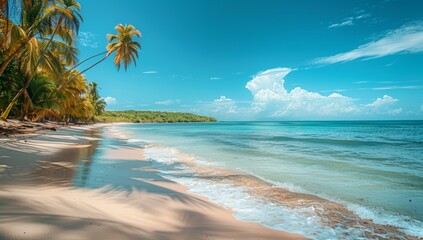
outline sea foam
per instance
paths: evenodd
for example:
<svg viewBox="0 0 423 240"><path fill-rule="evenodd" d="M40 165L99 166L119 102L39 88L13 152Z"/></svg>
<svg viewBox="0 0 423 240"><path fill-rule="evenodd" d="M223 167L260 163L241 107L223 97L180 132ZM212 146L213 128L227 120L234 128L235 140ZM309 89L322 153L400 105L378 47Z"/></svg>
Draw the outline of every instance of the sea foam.
<svg viewBox="0 0 423 240"><path fill-rule="evenodd" d="M299 234L314 239L338 239L341 237L344 239L357 239L363 236L363 232L359 230L351 228L339 228L335 229L325 226L322 220L316 213L314 207L302 207L292 208L267 201L259 196L250 194L247 187L239 186L211 181L198 178L193 174L180 176L177 171L162 171L163 177L179 183L188 187L190 192L208 197L211 201L230 209L235 212L235 217L240 220L254 222L261 224L270 228ZM159 147L151 146L146 148L144 154L150 160L169 165L185 161L178 157L182 154L175 148Z"/></svg>

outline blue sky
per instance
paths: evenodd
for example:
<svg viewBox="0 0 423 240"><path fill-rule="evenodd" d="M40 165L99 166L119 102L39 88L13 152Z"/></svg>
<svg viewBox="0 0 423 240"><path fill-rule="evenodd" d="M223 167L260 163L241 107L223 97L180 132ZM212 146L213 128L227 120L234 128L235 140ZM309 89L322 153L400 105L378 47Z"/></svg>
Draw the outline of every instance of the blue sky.
<svg viewBox="0 0 423 240"><path fill-rule="evenodd" d="M107 44L106 33L113 33L117 24L132 24L142 32L141 44L142 48L136 67L131 67L126 71L117 71L111 58L86 73L86 77L91 81L98 82L101 88L100 93L108 102L108 110L148 110L181 111L214 116L221 120L294 120L423 119L423 12L423 1L392 0L380 1L339 1L225 0L166 0L144 1L138 0L106 1L95 1L81 0L84 22L80 28L79 45L82 59L103 51Z"/></svg>

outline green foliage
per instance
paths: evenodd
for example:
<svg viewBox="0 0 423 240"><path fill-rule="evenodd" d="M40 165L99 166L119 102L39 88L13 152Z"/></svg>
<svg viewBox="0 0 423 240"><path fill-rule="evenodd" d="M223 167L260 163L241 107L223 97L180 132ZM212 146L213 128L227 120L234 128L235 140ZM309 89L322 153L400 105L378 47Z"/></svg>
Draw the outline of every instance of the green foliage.
<svg viewBox="0 0 423 240"><path fill-rule="evenodd" d="M20 70L17 65L16 61L12 61L6 68L2 75L0 75L0 112L4 111L4 110L22 86L23 84L22 82L23 76L20 72ZM0 65L4 59L4 55L0 51ZM12 109L12 114L16 114L17 107Z"/></svg>
<svg viewBox="0 0 423 240"><path fill-rule="evenodd" d="M139 111L130 110L126 111L108 111L104 112L101 116L97 117L97 120L103 122L127 122L140 123L155 122L159 123L188 122L214 122L218 121L213 117L201 116L189 113L173 112L144 111Z"/></svg>

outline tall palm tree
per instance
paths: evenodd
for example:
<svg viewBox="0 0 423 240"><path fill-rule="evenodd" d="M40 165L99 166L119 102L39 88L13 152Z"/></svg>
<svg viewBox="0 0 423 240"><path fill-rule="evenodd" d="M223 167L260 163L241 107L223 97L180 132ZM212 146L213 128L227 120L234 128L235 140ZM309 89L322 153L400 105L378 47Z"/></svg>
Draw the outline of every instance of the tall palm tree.
<svg viewBox="0 0 423 240"><path fill-rule="evenodd" d="M140 31L136 29L133 25L124 25L120 24L115 27L117 31L117 35L109 34L108 33L107 37L110 43L108 44L107 49L110 53L116 52L114 62L119 71L122 61L126 71L128 66L132 61L136 66L136 58L138 58L138 50L141 49L141 45L137 42L132 40L133 36L141 37Z"/></svg>
<svg viewBox="0 0 423 240"><path fill-rule="evenodd" d="M20 18L19 22L15 24L5 15L9 13L9 0L4 1L8 3L0 4L2 11L0 19L0 28L5 36L1 45L7 56L0 67L0 77L11 61L18 56L28 43L35 38L39 38L48 41L42 53L44 53L57 34L58 36L71 45L79 29L80 21L82 21L82 17L79 13L80 9L80 4L74 0L39 0L27 1L21 0L19 4L20 8ZM45 54L41 54L35 65L37 68Z"/></svg>
<svg viewBox="0 0 423 240"><path fill-rule="evenodd" d="M134 35L141 38L141 32L132 25L124 25L120 24L115 27L117 31L117 35L109 34L107 36L109 43L106 47L107 52L102 53L106 55L97 62L82 71L77 75L62 84L59 89L65 86L75 78L79 75L84 73L102 62L108 58L111 54L115 53L114 62L119 71L122 62L126 71L130 63L134 63L136 66L136 60L138 57L138 51L142 48L139 42L133 40ZM84 62L95 57L101 54L97 54L83 61Z"/></svg>
<svg viewBox="0 0 423 240"><path fill-rule="evenodd" d="M47 19L47 24L42 25L32 24L29 28L29 32L35 32L33 28L39 28L38 35L38 39L34 34L30 39L26 32L18 31L24 36L24 40L10 53L3 64L0 69L0 76L4 70L18 52L19 48L24 47L23 52L26 48L31 50L26 53L32 53L34 49L33 46L40 46L39 41L43 41L42 48L37 49L37 55L33 55L28 59L30 63L36 63L33 65L31 64L27 71L28 77L26 82L22 88L12 100L0 117L1 120L6 120L11 110L20 97L26 90L30 84L35 73L40 65L43 61L48 63L49 60L54 60L57 58L47 58L45 57L48 50L56 35L57 35L64 41L70 45L72 45L74 39L79 28L79 22L83 20L80 14L79 15L80 4L74 0L58 0L52 1L52 4L45 0L40 0L36 1L22 1L22 16L26 16L25 9L28 11L32 11L30 2L37 2L37 6L39 10L36 14L40 14L45 17L31 19L36 22L42 22ZM25 25L26 20L21 23ZM51 36L48 38L45 36Z"/></svg>

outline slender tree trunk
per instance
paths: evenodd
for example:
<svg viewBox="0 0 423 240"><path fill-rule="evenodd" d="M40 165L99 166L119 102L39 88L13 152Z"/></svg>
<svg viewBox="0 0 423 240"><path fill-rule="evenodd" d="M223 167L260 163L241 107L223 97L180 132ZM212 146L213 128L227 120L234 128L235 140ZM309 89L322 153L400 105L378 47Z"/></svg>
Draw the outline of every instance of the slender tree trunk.
<svg viewBox="0 0 423 240"><path fill-rule="evenodd" d="M89 60L90 60L101 55L109 53L107 52L109 51L104 51L106 52L99 53L90 57L89 57L75 65L64 73L66 74L75 69L75 68Z"/></svg>
<svg viewBox="0 0 423 240"><path fill-rule="evenodd" d="M4 111L0 117L0 120L6 121L8 116L9 116L11 110L18 100L21 95L25 92L27 88L30 84L33 78L33 76L41 62L48 47L52 41L59 27L59 25L62 21L62 17L61 17L58 22L48 42L41 53L40 57L38 59L35 67L31 75L31 72L30 75L29 79L23 87L12 100L9 104L5 111Z"/></svg>
<svg viewBox="0 0 423 240"><path fill-rule="evenodd" d="M56 27L53 32L49 40L46 45L43 49L40 55L34 68L34 73L38 67L43 59L46 52L54 37L59 27L62 22L63 18L61 17L60 17L57 23ZM31 81L33 77L31 77L30 80ZM33 73L32 76L34 75Z"/></svg>
<svg viewBox="0 0 423 240"><path fill-rule="evenodd" d="M32 77L16 95L12 100L6 109L2 114L0 117L0 120L6 121L8 116L9 116L11 110L18 100L19 98L25 91L29 85L32 79ZM102 62L107 59L110 55L110 53L109 53L100 60L84 70L72 77L60 86L59 86L58 90L59 90L72 81L78 76L84 73Z"/></svg>
<svg viewBox="0 0 423 240"><path fill-rule="evenodd" d="M5 111L4 111L0 117L0 120L6 121L8 116L9 116L10 112L23 93L25 92L26 86L28 84L25 84L25 85L15 96L9 104Z"/></svg>
<svg viewBox="0 0 423 240"><path fill-rule="evenodd" d="M100 60L89 67L85 69L77 74L73 76L68 80L58 87L58 90L62 89L65 86L72 81L78 76L84 73L94 67L102 62L107 59L110 54L108 54L110 53L106 54L106 56L105 56Z"/></svg>

